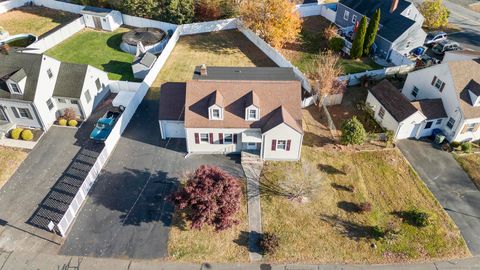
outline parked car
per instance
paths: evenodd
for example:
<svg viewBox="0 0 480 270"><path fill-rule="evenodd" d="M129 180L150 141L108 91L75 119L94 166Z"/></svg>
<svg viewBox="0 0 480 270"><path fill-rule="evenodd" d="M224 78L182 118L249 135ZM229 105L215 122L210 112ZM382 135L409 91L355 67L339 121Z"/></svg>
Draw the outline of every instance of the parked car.
<svg viewBox="0 0 480 270"><path fill-rule="evenodd" d="M429 32L424 43L424 45L428 46L432 46L439 42L440 42L447 39L447 35L445 32L439 31Z"/></svg>
<svg viewBox="0 0 480 270"><path fill-rule="evenodd" d="M433 52L438 55L442 55L446 53L444 52L450 51L463 50L457 42L449 41L450 40L445 40L435 45L432 49Z"/></svg>
<svg viewBox="0 0 480 270"><path fill-rule="evenodd" d="M92 131L90 135L90 139L100 142L105 141L112 130L117 120L120 115L120 112L108 111L107 111L104 116L99 119L98 120L93 131Z"/></svg>

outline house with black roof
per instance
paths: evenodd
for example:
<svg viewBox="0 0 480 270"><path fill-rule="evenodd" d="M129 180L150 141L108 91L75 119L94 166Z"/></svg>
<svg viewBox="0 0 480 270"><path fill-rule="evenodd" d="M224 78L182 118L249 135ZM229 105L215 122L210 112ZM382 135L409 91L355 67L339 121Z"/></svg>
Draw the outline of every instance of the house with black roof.
<svg viewBox="0 0 480 270"><path fill-rule="evenodd" d="M46 55L11 52L7 54L0 54L0 124L14 124L8 126L19 126L47 130L68 107L75 110L79 120L87 119L93 110L107 94L109 81L108 76L105 72L88 65L64 63Z"/></svg>
<svg viewBox="0 0 480 270"><path fill-rule="evenodd" d="M340 0L337 6L335 24L344 30L344 32L354 31L356 25L364 15L369 20L376 10L380 9L381 15L379 28L375 42L372 49L377 56L390 61L396 64L402 64L403 56L415 48L423 45L427 34L422 28L424 18L414 4L405 0Z"/></svg>

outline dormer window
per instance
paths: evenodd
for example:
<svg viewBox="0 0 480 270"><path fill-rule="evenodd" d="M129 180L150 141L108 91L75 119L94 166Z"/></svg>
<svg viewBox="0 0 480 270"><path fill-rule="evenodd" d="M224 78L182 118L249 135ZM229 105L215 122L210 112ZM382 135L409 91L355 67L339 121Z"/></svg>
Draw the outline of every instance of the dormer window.
<svg viewBox="0 0 480 270"><path fill-rule="evenodd" d="M221 119L221 110L217 108L213 108L211 112L211 118L216 120Z"/></svg>
<svg viewBox="0 0 480 270"><path fill-rule="evenodd" d="M246 97L245 108L245 120L248 121L254 121L259 120L260 116L260 100L254 91L250 91Z"/></svg>
<svg viewBox="0 0 480 270"><path fill-rule="evenodd" d="M214 91L211 95L209 99L209 109L208 107L209 115L209 119L212 120L223 120L223 95L218 91Z"/></svg>
<svg viewBox="0 0 480 270"><path fill-rule="evenodd" d="M259 116L258 109L254 108L249 108L251 109L247 109L247 120L250 121L258 120Z"/></svg>
<svg viewBox="0 0 480 270"><path fill-rule="evenodd" d="M12 83L11 82L10 87L12 91L13 92L17 94L22 94L22 92L21 92L19 87L16 83Z"/></svg>

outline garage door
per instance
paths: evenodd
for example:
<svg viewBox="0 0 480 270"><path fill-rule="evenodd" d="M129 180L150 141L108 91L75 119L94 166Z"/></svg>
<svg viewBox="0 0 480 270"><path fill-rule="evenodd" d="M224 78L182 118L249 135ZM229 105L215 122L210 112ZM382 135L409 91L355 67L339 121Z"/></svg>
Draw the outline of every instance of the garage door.
<svg viewBox="0 0 480 270"><path fill-rule="evenodd" d="M164 135L163 137L168 138L184 138L186 137L184 123L183 121L162 121L162 123Z"/></svg>
<svg viewBox="0 0 480 270"><path fill-rule="evenodd" d="M397 139L403 139L415 137L417 133L419 128L420 128L421 124L416 124L413 123L409 124L404 124L399 131L397 135Z"/></svg>

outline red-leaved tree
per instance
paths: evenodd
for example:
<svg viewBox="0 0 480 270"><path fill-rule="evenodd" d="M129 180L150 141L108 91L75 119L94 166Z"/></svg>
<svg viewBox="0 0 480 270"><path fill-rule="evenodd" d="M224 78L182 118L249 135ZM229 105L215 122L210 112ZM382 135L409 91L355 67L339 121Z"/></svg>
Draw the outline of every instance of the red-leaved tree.
<svg viewBox="0 0 480 270"><path fill-rule="evenodd" d="M230 228L230 227L239 223L234 219L234 215L238 212L241 201L242 192L239 180L217 167L212 167L201 165L188 180L184 187L172 195L171 199L175 205L181 209L187 209L187 218L191 223L191 229L200 229L205 225L211 225L218 231Z"/></svg>

